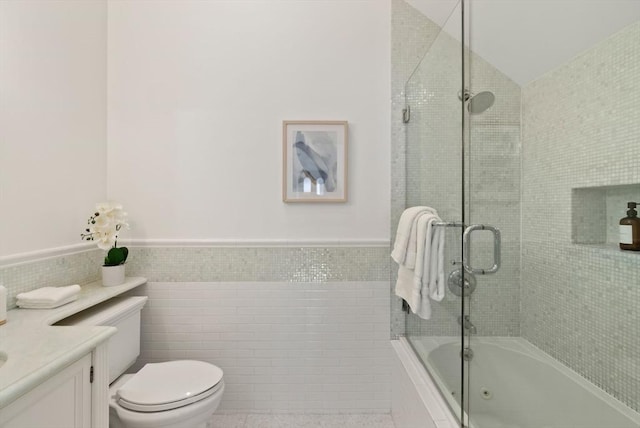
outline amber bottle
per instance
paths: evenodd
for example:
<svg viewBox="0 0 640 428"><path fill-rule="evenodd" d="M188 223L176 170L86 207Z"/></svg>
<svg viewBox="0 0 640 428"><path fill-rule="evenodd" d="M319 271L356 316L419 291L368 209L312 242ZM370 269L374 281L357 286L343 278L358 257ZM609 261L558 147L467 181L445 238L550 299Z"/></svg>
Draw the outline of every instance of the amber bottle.
<svg viewBox="0 0 640 428"><path fill-rule="evenodd" d="M619 245L622 250L640 251L640 220L637 216L637 212L635 209L638 203L634 202L629 202L628 205L627 217L621 219L619 223L620 236Z"/></svg>

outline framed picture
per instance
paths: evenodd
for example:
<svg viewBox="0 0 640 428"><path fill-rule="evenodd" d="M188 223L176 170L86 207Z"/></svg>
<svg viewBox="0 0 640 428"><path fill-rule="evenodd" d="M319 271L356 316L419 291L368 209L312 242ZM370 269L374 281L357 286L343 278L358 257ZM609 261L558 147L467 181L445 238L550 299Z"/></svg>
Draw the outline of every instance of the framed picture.
<svg viewBox="0 0 640 428"><path fill-rule="evenodd" d="M348 121L283 121L283 202L347 202L347 165Z"/></svg>

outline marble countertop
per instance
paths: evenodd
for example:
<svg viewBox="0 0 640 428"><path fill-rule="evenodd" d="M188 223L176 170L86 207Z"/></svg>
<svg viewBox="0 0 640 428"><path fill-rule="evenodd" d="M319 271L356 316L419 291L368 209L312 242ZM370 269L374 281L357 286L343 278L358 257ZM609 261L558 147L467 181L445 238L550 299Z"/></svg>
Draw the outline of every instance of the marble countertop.
<svg viewBox="0 0 640 428"><path fill-rule="evenodd" d="M129 277L122 285L106 287L99 281L82 286L78 299L73 302L54 309L13 309L8 312L7 323L0 326L0 352L8 357L0 369L0 408L4 407L57 373L89 352L116 332L115 327L99 326L53 326L52 324L92 306L146 283L146 278L138 277Z"/></svg>

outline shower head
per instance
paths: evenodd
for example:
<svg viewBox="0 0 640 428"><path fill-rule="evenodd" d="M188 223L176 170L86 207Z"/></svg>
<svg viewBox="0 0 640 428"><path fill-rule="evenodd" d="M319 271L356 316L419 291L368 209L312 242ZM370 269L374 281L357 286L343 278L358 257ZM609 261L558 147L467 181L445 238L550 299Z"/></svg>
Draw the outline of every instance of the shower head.
<svg viewBox="0 0 640 428"><path fill-rule="evenodd" d="M488 109L494 104L495 98L494 94L489 91L484 91L472 96L471 97L468 102L468 109L471 114L477 114L482 113Z"/></svg>
<svg viewBox="0 0 640 428"><path fill-rule="evenodd" d="M461 101L464 100L467 104L467 108L470 114L479 114L484 112L488 109L493 105L495 101L495 97L493 93L489 91L483 91L475 95L465 88L464 97L460 91L458 94L458 96Z"/></svg>

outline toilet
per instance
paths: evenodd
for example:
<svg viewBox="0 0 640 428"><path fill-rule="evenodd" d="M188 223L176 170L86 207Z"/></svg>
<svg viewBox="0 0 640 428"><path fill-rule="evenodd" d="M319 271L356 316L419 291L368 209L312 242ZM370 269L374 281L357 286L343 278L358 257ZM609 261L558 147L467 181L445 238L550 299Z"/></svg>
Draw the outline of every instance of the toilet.
<svg viewBox="0 0 640 428"><path fill-rule="evenodd" d="M140 352L140 311L148 299L146 296L116 297L64 320L60 325L79 325L114 326L119 331L109 339L108 349L109 359L109 400L109 428L207 428L212 416L220 403L224 389L223 372L219 367L206 362L191 360L180 360L147 364L135 374L124 374L135 362Z"/></svg>

